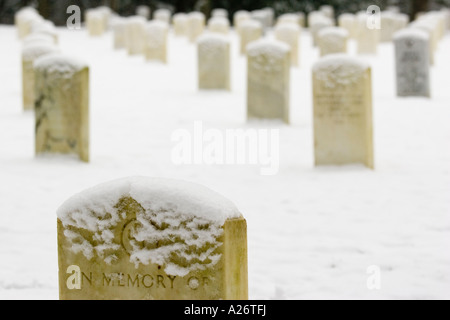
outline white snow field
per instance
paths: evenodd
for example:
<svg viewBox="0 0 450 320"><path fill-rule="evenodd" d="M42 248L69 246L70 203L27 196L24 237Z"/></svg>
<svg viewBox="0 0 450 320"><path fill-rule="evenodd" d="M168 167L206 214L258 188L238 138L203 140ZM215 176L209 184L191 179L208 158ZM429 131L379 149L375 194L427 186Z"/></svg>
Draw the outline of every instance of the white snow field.
<svg viewBox="0 0 450 320"><path fill-rule="evenodd" d="M114 51L111 32L100 38L89 38L85 30L73 31L60 28L60 46L62 51L86 60L91 67L91 160L89 164L61 156L34 158L34 114L22 111L21 86L20 43L12 26L0 26L0 238L0 299L58 299L56 212L60 205L74 194L101 183L129 176L144 176L177 179L198 183L218 192L233 202L248 221L249 271L249 299L450 299L450 58L450 34L440 43L432 73L432 98L396 98L393 44L380 44L378 55L362 57L372 65L373 78L375 147L375 171L359 166L314 168L313 158L311 69L319 54L318 49L312 49L309 32L302 31L301 67L291 69L291 125L268 121L246 121L246 60L238 54L238 36L232 32L232 92L198 92L196 50L186 39L169 36L169 65L146 62L143 56L130 57L123 51ZM176 129L185 129L193 133L195 121L202 121L204 129L280 129L280 167L277 175L261 176L261 166L252 165L176 165L172 160L172 151L176 144L171 138ZM372 265L381 269L380 290L370 290L367 284L374 274L366 272ZM355 48L351 42L350 53L354 56Z"/></svg>

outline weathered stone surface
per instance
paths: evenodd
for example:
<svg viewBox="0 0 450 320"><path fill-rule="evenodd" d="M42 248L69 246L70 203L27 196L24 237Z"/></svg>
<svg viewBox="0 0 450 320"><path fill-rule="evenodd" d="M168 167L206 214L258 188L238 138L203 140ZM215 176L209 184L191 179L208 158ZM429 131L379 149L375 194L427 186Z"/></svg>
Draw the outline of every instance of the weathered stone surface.
<svg viewBox="0 0 450 320"><path fill-rule="evenodd" d="M130 178L108 183L86 191L68 200L58 211L58 243L60 299L66 300L248 300L247 238L246 221L235 207L226 199L206 188L190 183L160 179Z"/></svg>
<svg viewBox="0 0 450 320"><path fill-rule="evenodd" d="M252 43L248 47L247 53L248 59L248 92L247 96L248 102L248 118L271 119L280 119L286 123L290 123L290 67L291 63L290 52L290 47L282 42L263 39Z"/></svg>
<svg viewBox="0 0 450 320"><path fill-rule="evenodd" d="M348 32L344 29L339 27L328 27L321 30L318 35L318 43L320 51L320 54L322 57L326 55L338 53L347 53L347 44L349 36Z"/></svg>
<svg viewBox="0 0 450 320"><path fill-rule="evenodd" d="M313 69L314 130L315 156L315 166L330 165L362 164L370 168L374 168L372 109L371 71L369 66L346 55L338 54L327 56L316 63Z"/></svg>
<svg viewBox="0 0 450 320"><path fill-rule="evenodd" d="M395 33L394 38L396 57L397 95L402 97L407 96L419 96L430 97L430 76L429 53L429 36L425 31L413 29L406 29Z"/></svg>
<svg viewBox="0 0 450 320"><path fill-rule="evenodd" d="M23 106L23 110L33 110L35 101L35 80L34 63L37 59L41 57L49 54L58 52L60 50L52 44L44 43L36 44L31 44L25 45L22 51L22 84Z"/></svg>
<svg viewBox="0 0 450 320"><path fill-rule="evenodd" d="M198 65L199 89L207 89L230 90L231 88L230 65L230 43L227 38L219 34L205 34L200 37L198 41Z"/></svg>
<svg viewBox="0 0 450 320"><path fill-rule="evenodd" d="M35 61L34 67L35 73L35 146L37 155L45 153L58 154L71 154L78 155L81 161L89 162L89 70L86 64L75 59L59 54L48 54Z"/></svg>

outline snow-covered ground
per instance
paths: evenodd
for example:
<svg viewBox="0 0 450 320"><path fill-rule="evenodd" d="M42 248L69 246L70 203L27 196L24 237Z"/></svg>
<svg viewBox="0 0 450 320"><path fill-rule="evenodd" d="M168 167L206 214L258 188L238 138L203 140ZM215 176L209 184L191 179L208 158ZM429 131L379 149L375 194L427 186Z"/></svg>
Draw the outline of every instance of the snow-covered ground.
<svg viewBox="0 0 450 320"><path fill-rule="evenodd" d="M394 57L392 44L381 44L377 57L364 57L371 63L373 73L375 147L375 172L359 166L314 168L313 160L311 66L318 58L318 51L312 49L308 32L302 34L301 67L292 69L291 126L275 122L246 122L246 61L238 53L238 39L233 33L232 92L201 92L197 91L196 49L185 40L170 36L169 65L145 62L143 57L128 57L125 52L112 50L112 34L99 38L89 38L86 32L60 29L60 46L63 51L86 59L91 67L91 164L61 157L34 158L34 117L32 112L23 112L21 105L20 43L13 27L0 26L0 208L0 299L58 299L56 210L68 197L89 187L118 178L137 175L180 179L200 183L224 195L236 204L248 221L250 299L450 299L450 89L450 36L441 42L432 71L432 99L395 97ZM229 129L267 128L280 130L280 170L276 176L262 176L259 166L243 165L225 166L190 165L178 166L173 163L171 153L175 145L170 136L181 127L192 132L196 121L203 121L204 128ZM369 266L381 267L381 290L368 290L367 283Z"/></svg>

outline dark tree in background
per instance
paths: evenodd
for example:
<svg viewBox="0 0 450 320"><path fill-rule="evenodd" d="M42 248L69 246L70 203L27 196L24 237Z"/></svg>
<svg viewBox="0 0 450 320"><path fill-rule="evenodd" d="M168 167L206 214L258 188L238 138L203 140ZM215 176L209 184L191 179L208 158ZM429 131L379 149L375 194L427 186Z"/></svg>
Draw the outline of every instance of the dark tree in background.
<svg viewBox="0 0 450 320"><path fill-rule="evenodd" d="M165 7L170 9L174 12L189 12L195 10L202 11L208 16L210 12L213 8L224 8L228 10L231 18L237 10L246 10L250 11L267 7L271 7L275 9L277 15L289 12L303 12L308 13L319 8L322 5L332 5L335 9L337 15L346 12L356 12L361 10L365 10L371 5L378 5L381 9L385 9L388 5L396 5L400 7L401 11L408 14L413 18L417 12L438 9L443 6L450 7L450 0L0 0L0 23L9 24L13 23L14 19L14 13L24 6L31 5L38 9L41 15L45 18L51 20L58 25L64 25L68 16L66 12L67 7L71 5L78 5L83 11L88 8L98 7L103 5L111 7L114 11L123 16L129 16L134 14L138 5L146 5L151 7L153 11L158 8Z"/></svg>

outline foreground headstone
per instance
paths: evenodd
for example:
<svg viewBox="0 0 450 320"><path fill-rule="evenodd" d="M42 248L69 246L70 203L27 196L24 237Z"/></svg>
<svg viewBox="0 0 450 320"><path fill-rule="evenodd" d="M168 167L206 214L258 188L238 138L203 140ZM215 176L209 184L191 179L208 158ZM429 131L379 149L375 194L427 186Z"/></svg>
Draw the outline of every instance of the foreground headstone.
<svg viewBox="0 0 450 320"><path fill-rule="evenodd" d="M130 55L139 55L144 53L145 49L145 32L146 22L145 18L138 16L135 16L127 18L126 33L126 41L128 53Z"/></svg>
<svg viewBox="0 0 450 320"><path fill-rule="evenodd" d="M205 26L205 16L203 13L199 12L192 12L188 14L188 33L191 44L192 43L196 42L196 41L200 35L204 32Z"/></svg>
<svg viewBox="0 0 450 320"><path fill-rule="evenodd" d="M330 165L362 164L370 168L374 168L373 140L371 71L369 66L346 55L338 54L325 57L315 64L313 68L314 130L315 152L315 166Z"/></svg>
<svg viewBox="0 0 450 320"><path fill-rule="evenodd" d="M59 276L60 300L248 300L247 225L242 215L232 203L218 194L202 186L181 181L135 177L110 182L85 191L66 201L57 211Z"/></svg>
<svg viewBox="0 0 450 320"><path fill-rule="evenodd" d="M162 21L154 20L150 22L146 28L145 43L145 54L147 61L159 61L163 63L167 63L167 47L169 27L167 23Z"/></svg>
<svg viewBox="0 0 450 320"><path fill-rule="evenodd" d="M277 25L274 30L276 39L289 45L291 53L291 66L299 66L299 51L300 35L301 31L300 27L298 23L294 23L282 22Z"/></svg>
<svg viewBox="0 0 450 320"><path fill-rule="evenodd" d="M241 23L240 28L240 51L243 56L246 52L248 44L259 39L263 36L263 27L259 21L253 20L246 20Z"/></svg>
<svg viewBox="0 0 450 320"><path fill-rule="evenodd" d="M174 32L176 36L183 37L188 36L189 26L188 19L188 15L184 13L178 13L173 16L173 20Z"/></svg>
<svg viewBox="0 0 450 320"><path fill-rule="evenodd" d="M33 44L25 45L22 51L22 84L23 106L23 110L33 110L35 101L35 74L33 65L35 61L41 57L49 54L59 52L58 48L51 44L43 43L38 44Z"/></svg>
<svg viewBox="0 0 450 320"><path fill-rule="evenodd" d="M318 35L318 41L320 52L321 57L331 54L340 53L347 53L347 44L349 36L348 32L344 28L336 27L329 27L321 30Z"/></svg>
<svg viewBox="0 0 450 320"><path fill-rule="evenodd" d="M55 154L71 154L78 155L81 161L89 162L89 69L86 64L75 59L59 54L48 54L35 61L34 67L35 75L35 134L35 147L37 155L46 153Z"/></svg>
<svg viewBox="0 0 450 320"><path fill-rule="evenodd" d="M290 123L290 68L291 64L290 51L290 47L283 42L266 39L261 39L248 45L247 51L248 61L248 90L247 97L248 119L280 119L286 123Z"/></svg>
<svg viewBox="0 0 450 320"><path fill-rule="evenodd" d="M230 42L225 36L218 34L204 34L198 40L198 65L199 89L229 90L231 89L230 80Z"/></svg>
<svg viewBox="0 0 450 320"><path fill-rule="evenodd" d="M394 36L396 59L397 91L397 95L401 97L412 96L417 96L430 97L430 77L429 54L429 35L424 31L410 28L397 32Z"/></svg>

